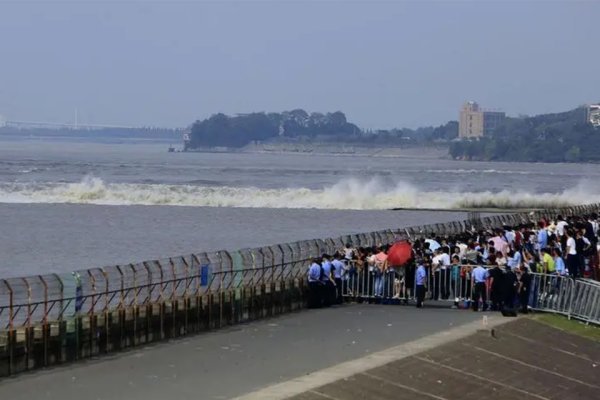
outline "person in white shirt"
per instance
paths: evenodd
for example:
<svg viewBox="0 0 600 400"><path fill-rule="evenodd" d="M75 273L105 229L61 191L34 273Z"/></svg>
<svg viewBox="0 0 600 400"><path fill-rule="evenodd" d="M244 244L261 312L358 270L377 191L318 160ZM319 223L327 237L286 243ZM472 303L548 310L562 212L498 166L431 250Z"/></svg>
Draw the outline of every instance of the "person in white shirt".
<svg viewBox="0 0 600 400"><path fill-rule="evenodd" d="M556 231L559 237L565 236L564 235L565 229L568 225L568 223L564 220L562 216L559 215L557 218L556 229Z"/></svg>
<svg viewBox="0 0 600 400"><path fill-rule="evenodd" d="M565 253L567 257L566 260L566 266L568 270L570 275L575 278L580 276L579 265L579 261L577 255L576 244L575 239L573 236L573 232L569 229L565 229L564 233L567 238L566 245Z"/></svg>

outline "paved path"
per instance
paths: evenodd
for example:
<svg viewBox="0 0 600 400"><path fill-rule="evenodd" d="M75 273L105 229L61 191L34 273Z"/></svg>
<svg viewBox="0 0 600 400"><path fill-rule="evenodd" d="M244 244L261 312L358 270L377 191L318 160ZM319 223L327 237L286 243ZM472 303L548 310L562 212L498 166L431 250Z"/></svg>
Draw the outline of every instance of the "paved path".
<svg viewBox="0 0 600 400"><path fill-rule="evenodd" d="M138 349L115 356L32 373L0 381L0 399L59 399L63 400L100 399L106 400L223 399L234 397L395 346L454 327L482 319L482 314L461 310L437 309L418 309L408 306L348 305L322 310L306 311L157 345Z"/></svg>
<svg viewBox="0 0 600 400"><path fill-rule="evenodd" d="M294 396L290 400L383 400L387 399L410 400L471 400L490 399L505 400L598 399L600 391L600 343L561 331L527 318L521 318L513 322L495 327L493 337L489 331L479 332L465 338L421 352L408 355L372 368L365 363L362 370L318 387L305 386L304 391ZM281 397L264 395L269 393L285 393L292 394L297 382L289 381L247 396L248 399L269 399ZM305 377L307 381L325 379L328 374L321 371Z"/></svg>

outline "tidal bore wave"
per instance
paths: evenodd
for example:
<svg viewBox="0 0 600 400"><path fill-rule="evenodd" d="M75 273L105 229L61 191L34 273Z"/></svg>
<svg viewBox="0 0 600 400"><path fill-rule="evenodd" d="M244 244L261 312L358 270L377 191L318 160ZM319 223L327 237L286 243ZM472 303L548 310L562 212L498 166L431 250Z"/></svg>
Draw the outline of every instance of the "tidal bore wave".
<svg viewBox="0 0 600 400"><path fill-rule="evenodd" d="M320 189L296 188L267 189L252 187L236 187L131 183L107 183L98 178L88 177L77 183L0 183L0 203L60 203L114 205L154 205L267 208L296 208L378 210L395 208L440 209L475 208L536 208L559 207L595 202L600 198L600 189L595 185L581 183L570 189L555 193L534 193L505 191L495 192L467 192L425 191L403 181L391 186L376 179L365 181L354 179L345 179L334 185Z"/></svg>

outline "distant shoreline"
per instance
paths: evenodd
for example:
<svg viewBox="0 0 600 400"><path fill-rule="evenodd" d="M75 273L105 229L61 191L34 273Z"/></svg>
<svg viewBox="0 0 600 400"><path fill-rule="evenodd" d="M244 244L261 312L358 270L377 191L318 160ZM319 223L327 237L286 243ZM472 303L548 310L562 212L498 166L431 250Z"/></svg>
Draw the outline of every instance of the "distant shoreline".
<svg viewBox="0 0 600 400"><path fill-rule="evenodd" d="M374 157L405 158L450 159L447 146L402 146L364 145L360 144L356 145L350 145L326 143L304 143L300 144L290 143L278 143L274 144L253 144L240 148L213 148L205 147L189 149L185 152L194 153L245 153L256 154L321 155Z"/></svg>

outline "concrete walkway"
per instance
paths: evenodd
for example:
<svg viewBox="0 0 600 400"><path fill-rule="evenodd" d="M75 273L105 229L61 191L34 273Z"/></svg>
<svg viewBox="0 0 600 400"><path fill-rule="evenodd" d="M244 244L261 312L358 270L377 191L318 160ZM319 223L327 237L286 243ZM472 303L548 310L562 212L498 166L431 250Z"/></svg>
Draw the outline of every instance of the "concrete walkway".
<svg viewBox="0 0 600 400"><path fill-rule="evenodd" d="M133 400L178 399L225 399L238 396L386 349L459 326L482 320L482 314L469 311L430 308L419 310L409 306L347 305L322 310L306 311L213 332L158 345L141 348L118 355L27 374L0 381L0 399L54 399L69 400L94 399L111 400L124 399Z"/></svg>
<svg viewBox="0 0 600 400"><path fill-rule="evenodd" d="M466 338L384 364L376 368L368 368L368 364L359 372L322 386L313 388L307 387L305 391L290 398L294 400L344 400L377 399L420 400L471 400L490 399L507 400L600 399L600 343L564 332L527 318L521 318L510 323L496 327L492 336L489 331L479 332ZM264 397L265 391L247 395L246 398L275 398L272 396ZM295 385L290 383L278 385L282 393L287 385L290 394ZM318 372L305 378L316 380L324 374Z"/></svg>

